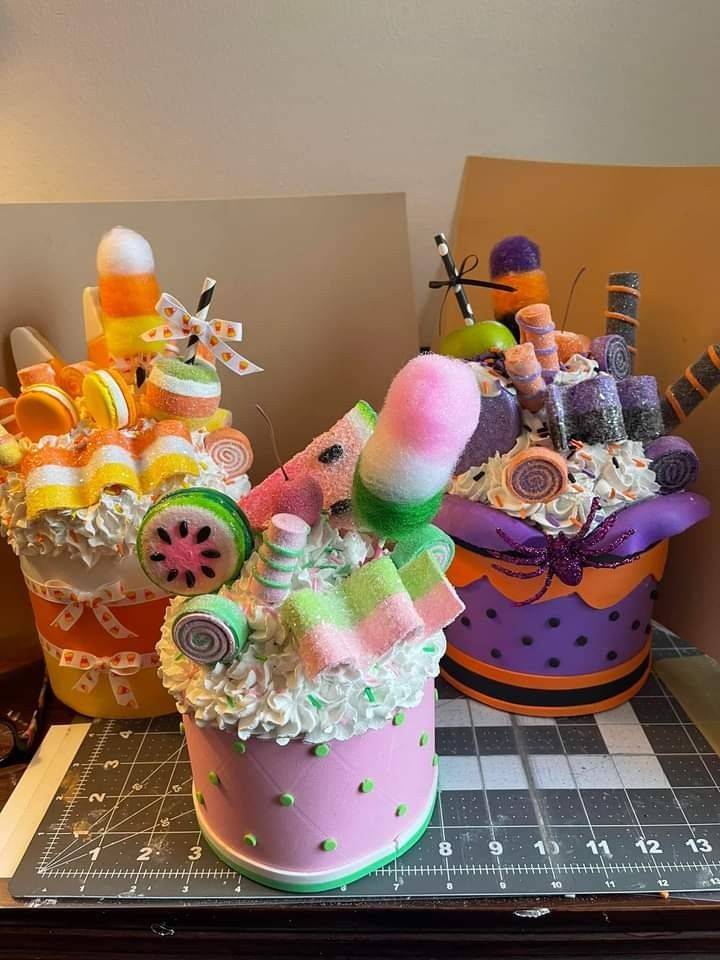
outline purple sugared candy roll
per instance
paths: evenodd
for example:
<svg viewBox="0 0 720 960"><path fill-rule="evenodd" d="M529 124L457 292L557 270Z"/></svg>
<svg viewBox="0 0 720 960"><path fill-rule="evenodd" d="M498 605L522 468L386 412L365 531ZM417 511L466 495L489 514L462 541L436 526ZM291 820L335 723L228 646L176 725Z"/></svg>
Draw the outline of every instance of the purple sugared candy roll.
<svg viewBox="0 0 720 960"><path fill-rule="evenodd" d="M662 436L649 443L645 450L646 455L651 461L650 468L654 471L657 481L661 488L661 494L668 494L685 490L696 481L699 471L699 459L690 443L682 437L676 436Z"/></svg>
<svg viewBox="0 0 720 960"><path fill-rule="evenodd" d="M600 371L606 372L617 380L621 380L629 376L632 371L632 359L626 341L620 336L616 334L610 334L595 338L591 341L588 353L589 357L597 362Z"/></svg>
<svg viewBox="0 0 720 960"><path fill-rule="evenodd" d="M587 443L602 444L626 439L626 433L618 390L619 382L609 375L601 372L597 377L564 388L564 395L563 399L570 437Z"/></svg>
<svg viewBox="0 0 720 960"><path fill-rule="evenodd" d="M515 395L502 386L497 396L484 395L478 424L463 453L456 468L455 473L463 473L469 469L485 463L488 459L496 454L504 454L512 448L522 431L522 419L520 407Z"/></svg>
<svg viewBox="0 0 720 960"><path fill-rule="evenodd" d="M664 428L656 379L652 376L644 376L631 376L617 382L617 390L621 405L627 435L630 439L648 442L664 434Z"/></svg>

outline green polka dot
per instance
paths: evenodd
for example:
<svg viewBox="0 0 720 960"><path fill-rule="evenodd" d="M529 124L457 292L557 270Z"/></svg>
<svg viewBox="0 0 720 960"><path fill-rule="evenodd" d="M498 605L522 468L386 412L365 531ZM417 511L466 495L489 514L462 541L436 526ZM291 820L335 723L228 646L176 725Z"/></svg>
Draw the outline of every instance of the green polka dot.
<svg viewBox="0 0 720 960"><path fill-rule="evenodd" d="M316 746L313 751L314 755L321 758L326 757L330 753L330 749L329 745L325 743L321 743Z"/></svg>
<svg viewBox="0 0 720 960"><path fill-rule="evenodd" d="M405 720L405 715L403 711L398 711L393 718L393 725L398 726L402 725Z"/></svg>
<svg viewBox="0 0 720 960"><path fill-rule="evenodd" d="M407 804L402 803L396 808L395 815L398 817L404 816L407 812Z"/></svg>
<svg viewBox="0 0 720 960"><path fill-rule="evenodd" d="M360 784L360 792L365 793L369 793L373 790L375 785L372 779L368 778L363 780Z"/></svg>
<svg viewBox="0 0 720 960"><path fill-rule="evenodd" d="M283 793L279 796L278 800L280 804L285 807L290 807L294 805L295 801L294 796L290 793Z"/></svg>
<svg viewBox="0 0 720 960"><path fill-rule="evenodd" d="M220 779L218 775L215 771L210 771L208 774L208 779L210 783L216 786L220 784Z"/></svg>
<svg viewBox="0 0 720 960"><path fill-rule="evenodd" d="M323 851L327 852L331 852L336 849L338 844L336 840L332 838L327 838L322 842L321 847Z"/></svg>
<svg viewBox="0 0 720 960"><path fill-rule="evenodd" d="M435 754L433 754L432 763L433 767L438 765L438 756L435 752Z"/></svg>
<svg viewBox="0 0 720 960"><path fill-rule="evenodd" d="M257 839L255 835L251 833L246 833L243 838L244 843L249 846L253 847L257 846Z"/></svg>
<svg viewBox="0 0 720 960"><path fill-rule="evenodd" d="M202 792L198 790L195 794L196 799L199 805L204 806L205 804L205 800L204 796Z"/></svg>
<svg viewBox="0 0 720 960"><path fill-rule="evenodd" d="M429 741L429 736L427 732L423 732L419 739L419 745L422 747L426 746Z"/></svg>
<svg viewBox="0 0 720 960"><path fill-rule="evenodd" d="M233 749L238 753L243 755L246 751L246 746L244 742L240 740L235 740L233 744Z"/></svg>

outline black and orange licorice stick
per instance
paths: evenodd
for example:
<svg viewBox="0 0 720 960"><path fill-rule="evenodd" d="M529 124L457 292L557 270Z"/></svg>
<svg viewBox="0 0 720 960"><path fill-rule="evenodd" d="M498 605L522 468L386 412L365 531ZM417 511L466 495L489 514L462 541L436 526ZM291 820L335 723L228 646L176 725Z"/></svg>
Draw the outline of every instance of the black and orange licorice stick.
<svg viewBox="0 0 720 960"><path fill-rule="evenodd" d="M671 432L690 415L693 411L720 383L720 344L709 345L700 357L684 371L683 376L665 390L661 404L661 409L664 425L667 432Z"/></svg>
<svg viewBox="0 0 720 960"><path fill-rule="evenodd" d="M618 272L609 274L607 290L606 333L620 335L627 344L631 360L631 372L637 346L638 313L640 297L640 279L639 274L632 272Z"/></svg>

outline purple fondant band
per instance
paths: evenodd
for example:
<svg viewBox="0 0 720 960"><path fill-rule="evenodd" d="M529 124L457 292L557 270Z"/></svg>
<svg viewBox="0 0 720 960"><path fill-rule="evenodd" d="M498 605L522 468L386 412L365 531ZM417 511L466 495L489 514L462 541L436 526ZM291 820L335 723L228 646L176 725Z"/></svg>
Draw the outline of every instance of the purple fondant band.
<svg viewBox="0 0 720 960"><path fill-rule="evenodd" d="M606 539L609 544L625 531L635 531L617 550L617 556L629 556L644 551L658 541L681 533L710 514L710 505L707 499L695 493L682 492L646 500L621 510ZM439 513L434 523L455 539L480 549L508 551L508 545L497 533L498 529L518 543L525 545L542 545L544 534L532 525L492 507L452 495L446 495ZM596 552L602 552L603 541L595 545Z"/></svg>

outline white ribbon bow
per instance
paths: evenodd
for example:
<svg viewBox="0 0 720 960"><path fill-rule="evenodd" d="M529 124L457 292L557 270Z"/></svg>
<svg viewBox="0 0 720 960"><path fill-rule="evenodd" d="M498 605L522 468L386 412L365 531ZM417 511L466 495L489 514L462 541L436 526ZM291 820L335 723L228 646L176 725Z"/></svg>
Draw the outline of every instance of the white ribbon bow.
<svg viewBox="0 0 720 960"><path fill-rule="evenodd" d="M118 639L126 639L138 635L122 625L116 618L107 604L136 599L137 591L128 593L120 582L108 583L91 592L76 591L67 584L59 580L51 580L44 584L25 578L32 592L49 601L63 604L63 608L50 624L64 631L70 630L82 615L85 609L91 609L96 619L107 633Z"/></svg>
<svg viewBox="0 0 720 960"><path fill-rule="evenodd" d="M99 657L87 652L59 648L45 639L41 638L47 651L58 659L60 666L83 670L83 674L72 688L83 693L89 693L94 689L102 673L107 673L109 682L117 703L121 706L125 706L136 710L137 704L128 678L137 673L143 668L156 667L160 661L156 653L142 654L131 651L124 651L105 657Z"/></svg>
<svg viewBox="0 0 720 960"><path fill-rule="evenodd" d="M156 311L163 318L164 323L143 333L141 338L147 342L163 340L169 341L185 339L194 335L224 364L240 376L244 376L257 372L262 372L263 368L258 366L234 350L226 341L240 342L242 338L242 324L230 322L218 319L206 320L191 314L178 300L164 292L156 305Z"/></svg>

